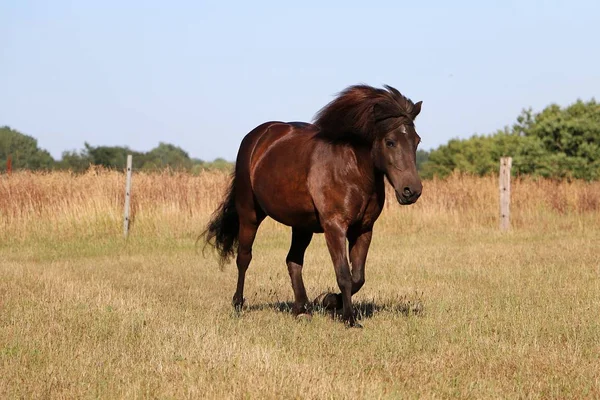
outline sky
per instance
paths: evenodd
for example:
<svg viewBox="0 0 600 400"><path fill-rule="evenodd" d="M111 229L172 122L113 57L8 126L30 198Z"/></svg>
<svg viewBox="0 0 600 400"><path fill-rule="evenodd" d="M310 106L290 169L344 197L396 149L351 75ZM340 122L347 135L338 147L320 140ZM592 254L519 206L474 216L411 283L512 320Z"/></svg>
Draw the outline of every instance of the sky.
<svg viewBox="0 0 600 400"><path fill-rule="evenodd" d="M271 120L311 122L316 112L347 86L359 83L394 86L413 101L424 101L415 125L427 151L454 139L492 133L514 123L521 110L531 107L535 113L553 102L565 107L578 99L589 100L600 95L600 2L596 0L544 1L327 1L174 1L132 0L126 1L2 0L0 4L0 126L7 125L34 138L58 160L64 150L81 150L86 142L93 146L127 146L136 151L149 151L162 141L182 147L192 157L210 161L218 157L234 161L242 137L260 123Z"/></svg>

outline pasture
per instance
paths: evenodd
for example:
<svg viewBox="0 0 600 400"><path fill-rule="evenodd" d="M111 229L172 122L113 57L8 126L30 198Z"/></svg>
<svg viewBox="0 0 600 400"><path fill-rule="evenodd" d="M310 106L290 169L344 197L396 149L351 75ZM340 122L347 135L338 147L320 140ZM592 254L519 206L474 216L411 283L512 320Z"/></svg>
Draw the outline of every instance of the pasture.
<svg viewBox="0 0 600 400"><path fill-rule="evenodd" d="M229 178L224 173L205 173L195 176L183 173L133 174L133 221L129 240L122 238L123 173L94 169L85 174L20 172L0 179L0 398L479 398L599 398L600 390L600 183L568 182L522 179L512 181L511 232L501 233L498 228L498 179L454 175L446 180L425 181L422 198L412 206L400 207L390 194L376 227L367 263L365 287L353 297L364 329L350 329L317 308L311 321L295 320L289 311L293 295L285 262L291 230L268 219L260 228L246 282L246 308L238 315L231 307L237 272L233 263L220 270L214 257L194 242L220 200ZM303 273L310 299L336 287L334 271L322 235L317 235L308 249Z"/></svg>

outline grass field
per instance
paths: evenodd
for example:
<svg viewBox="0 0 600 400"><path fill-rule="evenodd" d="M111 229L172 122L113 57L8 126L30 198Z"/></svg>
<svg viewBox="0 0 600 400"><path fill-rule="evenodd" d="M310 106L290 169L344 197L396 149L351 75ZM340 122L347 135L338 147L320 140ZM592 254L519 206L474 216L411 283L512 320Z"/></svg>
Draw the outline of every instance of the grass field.
<svg viewBox="0 0 600 400"><path fill-rule="evenodd" d="M0 180L0 398L516 398L600 398L600 183L517 180L513 183L512 230L506 234L498 231L497 179L455 176L443 181L426 181L423 196L416 205L404 208L390 201L376 226L366 271L367 285L354 297L364 329L349 329L318 309L311 322L294 320L288 308L293 295L284 261L290 238L289 229L268 220L259 230L246 287L247 308L237 315L230 306L237 274L233 264L220 271L213 256L203 257L195 242L228 181L220 172L194 176L178 173L133 175L134 220L129 241L122 240L123 174L97 170L84 175L18 173ZM321 234L314 239L306 255L304 278L310 298L335 287L335 275Z"/></svg>

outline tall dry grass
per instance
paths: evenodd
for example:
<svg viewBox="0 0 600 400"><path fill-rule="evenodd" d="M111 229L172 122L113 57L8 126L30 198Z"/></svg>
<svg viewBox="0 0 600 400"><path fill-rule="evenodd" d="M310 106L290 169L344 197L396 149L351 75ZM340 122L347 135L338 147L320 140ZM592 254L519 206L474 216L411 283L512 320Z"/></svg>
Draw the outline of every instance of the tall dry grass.
<svg viewBox="0 0 600 400"><path fill-rule="evenodd" d="M122 232L125 175L121 172L95 168L82 175L65 172L19 172L12 175L0 175L0 238L5 241L47 237L65 239L69 238L119 236ZM198 175L171 171L159 173L134 173L132 180L132 220L131 231L133 235L165 235L179 237L196 237L221 199L231 177L225 172L205 172ZM456 174L446 179L425 181L422 198L412 207L400 207L396 202L388 184L388 201L378 226L383 227L400 224L408 231L428 229L495 228L498 223L499 206L497 177L476 177ZM560 229L565 225L598 223L600 212L600 182L587 183L582 181L564 182L527 178L513 179L512 186L511 221L514 228Z"/></svg>

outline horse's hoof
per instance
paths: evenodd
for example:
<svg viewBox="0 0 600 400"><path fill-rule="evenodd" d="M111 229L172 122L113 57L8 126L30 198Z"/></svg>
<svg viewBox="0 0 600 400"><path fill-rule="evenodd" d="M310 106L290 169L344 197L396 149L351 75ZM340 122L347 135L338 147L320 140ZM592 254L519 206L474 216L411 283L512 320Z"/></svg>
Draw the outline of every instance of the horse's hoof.
<svg viewBox="0 0 600 400"><path fill-rule="evenodd" d="M356 317L354 317L344 320L344 324L349 328L363 328L363 326L359 323L357 321L355 318Z"/></svg>
<svg viewBox="0 0 600 400"><path fill-rule="evenodd" d="M308 313L301 313L295 316L298 321L306 322L310 322L312 319L312 315Z"/></svg>
<svg viewBox="0 0 600 400"><path fill-rule="evenodd" d="M343 305L342 298L341 294L327 293L323 298L321 303L324 309L329 310L336 310L341 309Z"/></svg>
<svg viewBox="0 0 600 400"><path fill-rule="evenodd" d="M233 307L236 312L241 312L243 308L244 304L244 299L240 300L238 300L234 299L232 302Z"/></svg>

